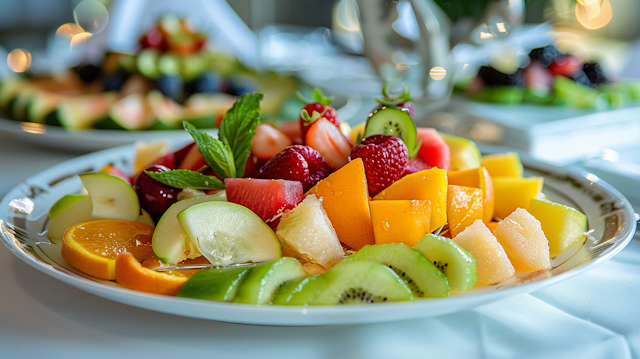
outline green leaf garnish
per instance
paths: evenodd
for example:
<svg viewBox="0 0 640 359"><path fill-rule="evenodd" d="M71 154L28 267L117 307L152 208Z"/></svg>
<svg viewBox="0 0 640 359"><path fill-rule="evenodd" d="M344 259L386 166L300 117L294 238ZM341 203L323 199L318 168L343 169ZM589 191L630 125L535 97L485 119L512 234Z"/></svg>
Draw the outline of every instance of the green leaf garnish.
<svg viewBox="0 0 640 359"><path fill-rule="evenodd" d="M409 155L409 159L410 159L416 156L422 144L422 141L419 141L412 149L408 149Z"/></svg>
<svg viewBox="0 0 640 359"><path fill-rule="evenodd" d="M408 85L403 83L403 88L402 93L398 96L391 95L389 92L389 87L390 83L386 83L382 89L382 93L383 97L382 99L376 98L374 100L379 103L386 106L396 106L405 102L413 101L410 94L410 89Z"/></svg>
<svg viewBox="0 0 640 359"><path fill-rule="evenodd" d="M302 102L307 105L315 103L319 103L324 106L329 106L332 102L334 98L333 96L325 96L319 88L314 88L312 95L313 100L309 100L304 97L298 90L296 93L296 97Z"/></svg>
<svg viewBox="0 0 640 359"><path fill-rule="evenodd" d="M225 143L232 153L232 158L235 168L233 177L243 177L245 166L251 152L252 143L252 139L256 132L256 129L260 121L260 102L264 96L260 93L248 93L243 95L236 101L231 109L227 111L221 123L218 136L220 140Z"/></svg>
<svg viewBox="0 0 640 359"><path fill-rule="evenodd" d="M224 183L221 180L214 176L203 175L203 174L193 171L181 169L177 170L172 170L159 172L145 171L146 174L156 181L172 187L184 189L185 188L189 188L201 190L218 189L225 189Z"/></svg>
<svg viewBox="0 0 640 359"><path fill-rule="evenodd" d="M198 131L194 126L183 120L183 126L191 135L208 165L212 168L212 170L222 178L230 178L239 177L235 166L234 155L228 142L216 139L204 132ZM244 172L244 164L242 167L242 172Z"/></svg>

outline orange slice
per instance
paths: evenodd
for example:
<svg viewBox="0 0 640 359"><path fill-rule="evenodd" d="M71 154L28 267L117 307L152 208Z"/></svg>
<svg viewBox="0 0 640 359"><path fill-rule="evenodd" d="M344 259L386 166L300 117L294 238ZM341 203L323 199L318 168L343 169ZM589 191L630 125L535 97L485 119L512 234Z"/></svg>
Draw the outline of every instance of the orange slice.
<svg viewBox="0 0 640 359"><path fill-rule="evenodd" d="M163 272L158 272L151 269L162 265L162 263L158 257L154 255L141 263L130 253L126 253L117 257L115 269L116 282L129 289L150 293L166 295L175 295L180 288L184 285L189 278L199 270L174 270ZM192 260L188 260L180 263L185 265L194 264L201 264L210 263L203 257Z"/></svg>
<svg viewBox="0 0 640 359"><path fill-rule="evenodd" d="M154 255L151 245L154 227L142 223L122 220L107 219L81 223L70 227L65 233L61 252L63 259L71 265L88 274L103 279L112 280L116 279L116 257L129 251L140 262Z"/></svg>

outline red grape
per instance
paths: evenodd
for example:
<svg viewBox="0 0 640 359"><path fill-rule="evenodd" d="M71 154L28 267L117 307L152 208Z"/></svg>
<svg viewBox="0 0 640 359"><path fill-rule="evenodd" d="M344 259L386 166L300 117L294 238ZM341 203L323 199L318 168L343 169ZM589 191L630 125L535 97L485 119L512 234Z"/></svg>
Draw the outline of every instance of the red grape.
<svg viewBox="0 0 640 359"><path fill-rule="evenodd" d="M133 186L138 196L141 207L154 217L160 217L171 205L177 201L177 195L180 190L176 188L168 186L158 182L153 179L143 171L142 171L135 177ZM167 167L160 165L151 165L143 169L147 171L158 172L169 171Z"/></svg>

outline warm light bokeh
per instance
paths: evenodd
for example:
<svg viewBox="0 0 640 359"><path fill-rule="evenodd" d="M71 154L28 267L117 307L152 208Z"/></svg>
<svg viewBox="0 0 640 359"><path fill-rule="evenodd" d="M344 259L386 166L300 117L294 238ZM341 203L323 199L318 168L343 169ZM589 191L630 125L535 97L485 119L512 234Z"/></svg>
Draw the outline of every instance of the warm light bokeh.
<svg viewBox="0 0 640 359"><path fill-rule="evenodd" d="M31 54L25 49L19 48L20 49L15 49L10 52L7 57L7 64L11 70L17 73L21 73L26 71L31 66L32 58Z"/></svg>

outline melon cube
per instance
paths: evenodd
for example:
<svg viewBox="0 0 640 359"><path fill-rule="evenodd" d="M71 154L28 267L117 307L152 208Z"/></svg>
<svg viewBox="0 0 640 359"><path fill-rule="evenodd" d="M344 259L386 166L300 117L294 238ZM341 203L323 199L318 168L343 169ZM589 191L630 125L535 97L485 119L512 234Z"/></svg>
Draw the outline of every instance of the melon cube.
<svg viewBox="0 0 640 359"><path fill-rule="evenodd" d="M283 247L283 255L299 259L303 264L314 263L327 268L341 260L344 256L344 251L325 211L322 206L322 202L315 195L309 195L300 204L293 209L285 211L277 227L276 234Z"/></svg>
<svg viewBox="0 0 640 359"><path fill-rule="evenodd" d="M403 243L413 247L430 229L431 210L430 201L426 200L381 200L379 201L372 201L370 204L375 243L377 244L392 243Z"/></svg>
<svg viewBox="0 0 640 359"><path fill-rule="evenodd" d="M546 269L550 268L550 259L549 244L547 239L538 220L524 209L518 208L501 222L497 226L494 232L495 237L505 250L515 269L522 272L528 272Z"/></svg>
<svg viewBox="0 0 640 359"><path fill-rule="evenodd" d="M447 215L450 233L455 237L459 233L478 219L483 219L483 191L477 188L463 186L449 185L447 197Z"/></svg>
<svg viewBox="0 0 640 359"><path fill-rule="evenodd" d="M487 285L497 283L509 278L515 274L515 270L502 246L498 242L496 238L485 225L482 220L476 220L473 224L469 226L459 234L452 239L466 250L475 258L477 267L477 281L476 285Z"/></svg>
<svg viewBox="0 0 640 359"><path fill-rule="evenodd" d="M357 158L342 167L319 182L306 193L307 196L313 194L322 199L323 207L335 230L340 241L351 248L358 250L366 244L375 244L369 206L369 198L366 178L362 159Z"/></svg>
<svg viewBox="0 0 640 359"><path fill-rule="evenodd" d="M517 152L505 152L507 153L488 154L482 156L483 165L488 171L492 177L510 177L523 178L523 167Z"/></svg>
<svg viewBox="0 0 640 359"><path fill-rule="evenodd" d="M447 223L446 202L447 204L447 171L443 169L432 168L430 169L421 171L405 176L388 187L373 198L375 200L429 200L431 203L431 216L429 233Z"/></svg>
<svg viewBox="0 0 640 359"><path fill-rule="evenodd" d="M534 217L540 221L543 230L549 242L550 254L552 257L566 250L577 242L584 239L587 228L587 217L582 213L573 208L549 201L543 199L535 198L530 201L528 210Z"/></svg>
<svg viewBox="0 0 640 359"><path fill-rule="evenodd" d="M527 208L531 199L540 194L543 186L543 177L537 177L518 178L512 177L497 177L493 179L493 184L495 199L495 207L494 214L496 217L504 219L506 217L518 208Z"/></svg>

